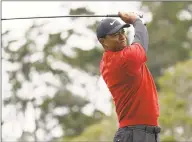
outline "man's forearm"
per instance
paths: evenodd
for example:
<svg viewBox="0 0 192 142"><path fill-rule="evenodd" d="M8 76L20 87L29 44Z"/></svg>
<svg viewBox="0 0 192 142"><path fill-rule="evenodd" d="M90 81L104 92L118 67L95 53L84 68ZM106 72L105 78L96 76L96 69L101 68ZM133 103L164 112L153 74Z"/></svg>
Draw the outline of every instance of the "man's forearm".
<svg viewBox="0 0 192 142"><path fill-rule="evenodd" d="M147 52L148 48L148 44L149 40L148 33L146 26L144 25L140 19L136 19L136 20L133 24L133 25L135 29L135 33L133 43L136 42L138 42L142 45L146 52Z"/></svg>

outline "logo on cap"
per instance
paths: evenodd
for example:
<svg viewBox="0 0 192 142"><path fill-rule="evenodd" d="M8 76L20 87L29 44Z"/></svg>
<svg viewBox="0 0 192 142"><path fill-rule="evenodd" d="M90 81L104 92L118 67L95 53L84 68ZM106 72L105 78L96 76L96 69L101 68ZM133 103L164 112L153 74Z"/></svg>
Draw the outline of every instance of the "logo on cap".
<svg viewBox="0 0 192 142"><path fill-rule="evenodd" d="M114 24L116 20L114 20L114 21L109 24L112 25Z"/></svg>

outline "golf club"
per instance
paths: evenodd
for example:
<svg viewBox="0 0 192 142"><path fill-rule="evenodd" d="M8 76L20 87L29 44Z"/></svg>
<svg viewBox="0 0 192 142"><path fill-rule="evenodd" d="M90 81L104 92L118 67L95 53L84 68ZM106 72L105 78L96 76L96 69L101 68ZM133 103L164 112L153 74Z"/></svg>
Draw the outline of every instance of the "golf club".
<svg viewBox="0 0 192 142"><path fill-rule="evenodd" d="M5 18L1 19L2 21L7 20L12 20L27 19L35 19L50 18L60 18L75 17L121 17L117 14L110 14L108 15L73 15L59 16L50 16L44 17L46 16L40 17L25 17L11 18ZM143 15L139 14L136 14L141 18L143 18Z"/></svg>

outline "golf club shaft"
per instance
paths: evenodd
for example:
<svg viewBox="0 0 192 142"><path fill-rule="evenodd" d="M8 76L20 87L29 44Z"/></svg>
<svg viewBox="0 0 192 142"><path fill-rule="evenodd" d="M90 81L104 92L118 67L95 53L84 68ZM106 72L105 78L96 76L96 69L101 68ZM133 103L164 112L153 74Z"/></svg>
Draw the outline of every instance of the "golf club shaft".
<svg viewBox="0 0 192 142"><path fill-rule="evenodd" d="M42 17L25 17L11 18L5 18L1 19L2 21L5 20L13 20L28 19L35 19L50 18L60 18L75 17L121 17L119 15L115 14L111 14L107 15L73 15L59 16L52 16L44 17L46 16ZM143 18L143 15L137 15L141 18Z"/></svg>

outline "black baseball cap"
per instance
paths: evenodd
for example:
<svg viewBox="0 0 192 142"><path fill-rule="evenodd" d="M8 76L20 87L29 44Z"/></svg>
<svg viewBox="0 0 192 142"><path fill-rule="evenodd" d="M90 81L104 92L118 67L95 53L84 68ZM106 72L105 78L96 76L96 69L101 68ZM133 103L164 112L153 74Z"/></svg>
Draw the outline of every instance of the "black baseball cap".
<svg viewBox="0 0 192 142"><path fill-rule="evenodd" d="M103 38L107 35L113 34L119 31L119 30L123 28L130 27L130 25L128 24L121 24L118 20L111 18L107 18L102 20L100 20L102 21L98 24L96 32L97 32L97 38L100 39L98 38Z"/></svg>

